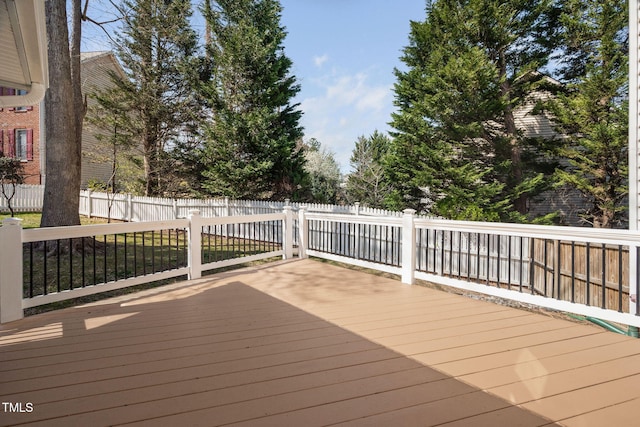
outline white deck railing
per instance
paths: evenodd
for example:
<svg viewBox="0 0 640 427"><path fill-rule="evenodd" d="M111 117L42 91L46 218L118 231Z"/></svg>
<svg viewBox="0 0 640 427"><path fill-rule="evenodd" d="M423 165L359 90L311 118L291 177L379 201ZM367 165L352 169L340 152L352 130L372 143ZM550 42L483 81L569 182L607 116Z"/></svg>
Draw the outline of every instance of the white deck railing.
<svg viewBox="0 0 640 427"><path fill-rule="evenodd" d="M315 256L397 274L403 283L412 284L418 279L540 306L639 327L638 302L632 302L631 295L638 295L640 290L636 272L640 234L623 230L613 230L453 221L419 218L409 209L400 217L376 217L309 212L302 206L295 216L291 207L286 207L281 212L255 215L204 217L195 210L185 219L163 221L45 229L22 230L19 220L7 219L0 229L0 317L2 323L21 317L23 309L37 305L181 275L198 278L202 271L274 256L292 258L295 243L300 257ZM37 262L60 265L53 284L34 285L33 265ZM79 264L93 267L92 275L103 279L79 280ZM72 278L69 284L60 284L60 276ZM135 261L136 249L145 262ZM65 243L75 249L64 252ZM84 257L75 254L93 253Z"/></svg>

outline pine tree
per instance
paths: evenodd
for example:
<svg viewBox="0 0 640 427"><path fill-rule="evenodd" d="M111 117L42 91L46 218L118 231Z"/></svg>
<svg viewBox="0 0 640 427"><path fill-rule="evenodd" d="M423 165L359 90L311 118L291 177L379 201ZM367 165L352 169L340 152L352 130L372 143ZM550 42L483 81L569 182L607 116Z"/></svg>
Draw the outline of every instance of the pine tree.
<svg viewBox="0 0 640 427"><path fill-rule="evenodd" d="M190 0L124 0L120 6L123 17L122 29L116 40L115 52L127 75L111 74L114 87L96 95L101 116L112 116L104 122L117 126L120 138L129 137L131 146L140 148L143 154L145 178L145 195L152 196L165 194L174 176L176 165L169 151L180 144L188 133L192 132L201 110L195 95L194 87L198 77L199 65L197 54L197 36L190 26L189 19L192 14Z"/></svg>
<svg viewBox="0 0 640 427"><path fill-rule="evenodd" d="M564 48L560 57L560 74L568 83L566 92L559 95L551 108L557 121L558 131L568 137L559 142L563 143L561 153L568 160L570 167L556 171L561 182L578 190L590 204L583 213L583 218L595 227L609 228L624 225L628 180L628 67L628 12L626 0L564 0L563 6L561 38Z"/></svg>
<svg viewBox="0 0 640 427"><path fill-rule="evenodd" d="M387 153L391 142L388 136L376 131L369 137L362 136L357 139L350 161L352 170L347 179L346 187L347 197L350 203L360 202L364 206L375 208L384 208L386 198L390 190L390 186L385 175L383 160Z"/></svg>
<svg viewBox="0 0 640 427"><path fill-rule="evenodd" d="M426 21L412 23L409 43L401 59L408 67L407 71L396 70L397 82L395 86L397 111L392 117L394 139L386 162L388 175L395 188L388 200L389 207L397 209L408 206L420 209L428 207L431 213L454 219L525 221L528 197L542 189L545 180L532 141L526 139L515 125L514 112L540 80L529 78L533 72L544 66L550 53L553 28L550 1L508 0L457 0L428 2Z"/></svg>
<svg viewBox="0 0 640 427"><path fill-rule="evenodd" d="M297 108L299 104L292 104L292 99L300 90L295 77L290 75L291 61L284 53L283 42L286 35L285 29L280 25L281 7L277 0L218 0L204 9L208 29L207 62L212 65L210 81L203 86L203 96L207 101L212 116L205 129L205 139L201 157L205 191L212 195L239 198L273 198L295 197L299 185L304 179L304 157L297 144L303 135L299 123L302 113Z"/></svg>

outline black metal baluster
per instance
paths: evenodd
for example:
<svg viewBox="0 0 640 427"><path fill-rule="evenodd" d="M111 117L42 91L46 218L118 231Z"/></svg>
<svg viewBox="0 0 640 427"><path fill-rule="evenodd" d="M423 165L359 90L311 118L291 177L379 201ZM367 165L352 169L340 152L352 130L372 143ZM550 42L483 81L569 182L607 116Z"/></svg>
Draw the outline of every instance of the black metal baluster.
<svg viewBox="0 0 640 427"><path fill-rule="evenodd" d="M118 279L118 234L114 234L114 281L117 281Z"/></svg>
<svg viewBox="0 0 640 427"><path fill-rule="evenodd" d="M34 242L30 242L29 245L29 265L29 297L33 299L34 293L34 255L33 257L34 249Z"/></svg>
<svg viewBox="0 0 640 427"><path fill-rule="evenodd" d="M68 243L69 245L69 290L73 290L73 278L74 280L73 271L73 242L71 238L70 238Z"/></svg>
<svg viewBox="0 0 640 427"><path fill-rule="evenodd" d="M44 287L43 294L46 295L48 294L48 271L47 252L47 241L44 241L43 259L44 273L44 278L43 285Z"/></svg>
<svg viewBox="0 0 640 427"><path fill-rule="evenodd" d="M57 292L61 292L61 261L60 257L61 253L61 244L59 239L57 240L56 241L56 286Z"/></svg>
<svg viewBox="0 0 640 427"><path fill-rule="evenodd" d="M104 245L103 264L103 275L104 279L103 283L107 283L108 282L107 277L107 253L108 255L107 248L107 236L105 233L103 240Z"/></svg>

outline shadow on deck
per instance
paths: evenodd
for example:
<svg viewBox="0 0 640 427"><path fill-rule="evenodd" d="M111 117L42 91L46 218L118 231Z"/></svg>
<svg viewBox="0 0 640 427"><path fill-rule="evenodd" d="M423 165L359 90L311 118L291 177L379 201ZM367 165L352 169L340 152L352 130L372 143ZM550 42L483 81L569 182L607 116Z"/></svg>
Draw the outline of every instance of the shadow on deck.
<svg viewBox="0 0 640 427"><path fill-rule="evenodd" d="M0 401L12 404L0 406L0 425L93 426L113 425L186 426L242 425L251 426L321 426L325 425L376 426L543 426L557 424L573 426L634 425L640 398L640 341L576 323L432 290L304 259L230 272L78 307L30 317L0 327Z"/></svg>

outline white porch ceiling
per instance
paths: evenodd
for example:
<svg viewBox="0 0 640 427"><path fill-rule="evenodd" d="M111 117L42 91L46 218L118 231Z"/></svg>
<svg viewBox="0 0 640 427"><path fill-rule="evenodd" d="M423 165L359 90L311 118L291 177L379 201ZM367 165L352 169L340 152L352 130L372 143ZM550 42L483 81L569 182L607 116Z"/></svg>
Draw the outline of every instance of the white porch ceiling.
<svg viewBox="0 0 640 427"><path fill-rule="evenodd" d="M41 100L48 85L47 54L47 47L44 8L44 0L0 0L0 86L26 90L28 94L21 96L0 96L0 107L32 105Z"/></svg>

